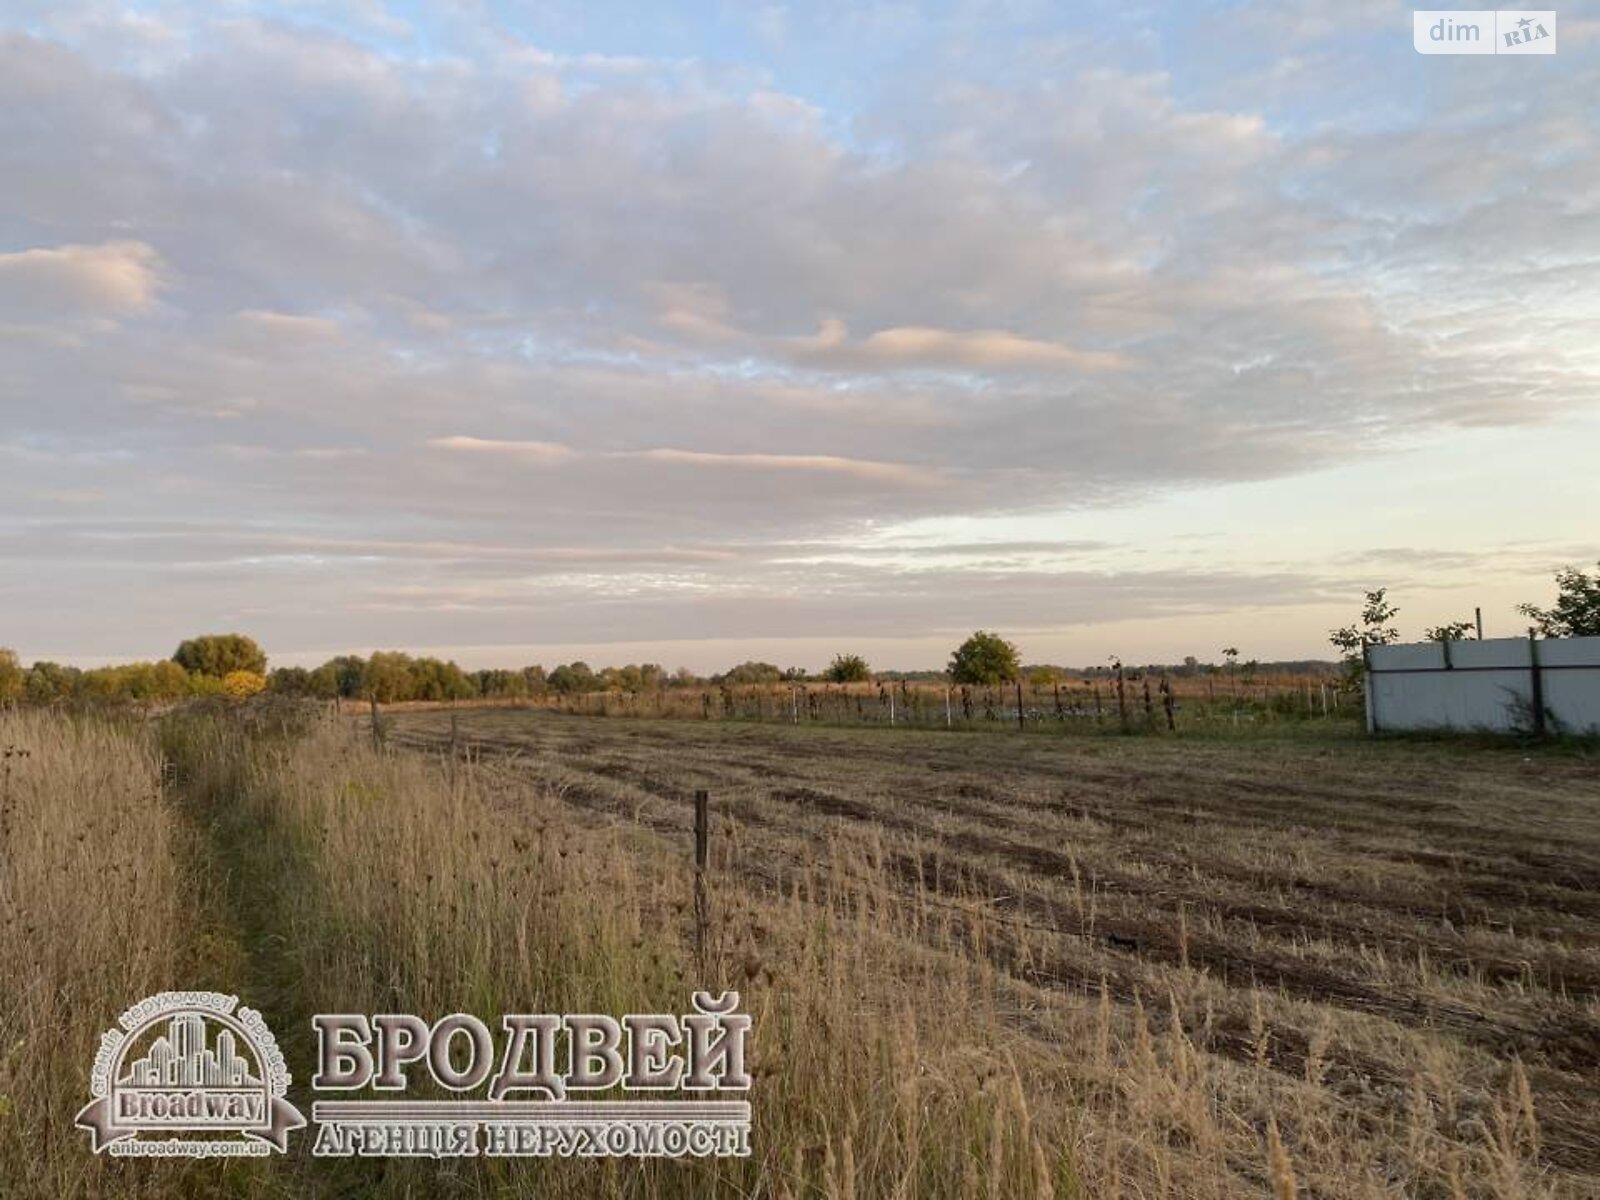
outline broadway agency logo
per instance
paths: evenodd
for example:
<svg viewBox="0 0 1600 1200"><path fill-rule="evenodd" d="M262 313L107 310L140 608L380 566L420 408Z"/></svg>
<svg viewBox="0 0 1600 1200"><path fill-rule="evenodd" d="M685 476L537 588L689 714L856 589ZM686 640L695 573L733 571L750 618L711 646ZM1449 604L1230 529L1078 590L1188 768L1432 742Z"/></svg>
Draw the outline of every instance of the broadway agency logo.
<svg viewBox="0 0 1600 1200"><path fill-rule="evenodd" d="M92 1101L78 1115L77 1126L90 1132L93 1150L121 1156L219 1157L262 1156L286 1150L286 1134L307 1124L301 1113L284 1099L290 1079L281 1052L258 1011L237 1007L237 997L207 992L169 992L152 996L131 1007L102 1038L91 1076Z"/></svg>

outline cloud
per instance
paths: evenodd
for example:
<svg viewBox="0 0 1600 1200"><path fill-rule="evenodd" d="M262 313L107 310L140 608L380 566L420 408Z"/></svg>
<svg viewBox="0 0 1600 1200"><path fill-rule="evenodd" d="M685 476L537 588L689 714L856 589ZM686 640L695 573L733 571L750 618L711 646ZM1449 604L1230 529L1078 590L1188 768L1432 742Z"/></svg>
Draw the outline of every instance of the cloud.
<svg viewBox="0 0 1600 1200"><path fill-rule="evenodd" d="M248 337L266 344L290 344L333 340L341 334L339 322L327 318L259 310L248 310L236 314L232 319L235 327Z"/></svg>
<svg viewBox="0 0 1600 1200"><path fill-rule="evenodd" d="M938 483L940 474L899 463L856 459L827 455L792 455L765 453L729 453L668 448L620 451L580 452L565 444L536 441L502 440L456 435L429 439L429 445L450 450L501 456L524 462L548 465L618 461L718 470L832 475L883 484L908 487L928 487Z"/></svg>
<svg viewBox="0 0 1600 1200"><path fill-rule="evenodd" d="M902 327L879 330L860 342L850 343L843 322L831 319L824 322L818 336L792 342L794 356L801 361L822 365L855 367L962 368L980 370L1027 368L1093 371L1122 369L1130 365L1126 357L1118 353L1082 351L1062 344L995 330L965 332L921 327Z"/></svg>
<svg viewBox="0 0 1600 1200"><path fill-rule="evenodd" d="M157 252L145 242L129 240L87 245L73 244L35 248L0 255L0 314L9 313L30 317L126 316L147 312L154 304L163 280L163 264Z"/></svg>
<svg viewBox="0 0 1600 1200"><path fill-rule="evenodd" d="M623 452L615 457L643 459L650 462L708 468L843 476L866 481L913 487L936 486L940 478L938 473L900 463L866 460L827 455L790 455L763 453L719 453L661 448L634 452Z"/></svg>
<svg viewBox="0 0 1600 1200"><path fill-rule="evenodd" d="M489 439L460 435L453 435L430 439L429 445L451 450L502 456L531 463L554 464L566 463L577 457L577 452L569 446L558 443L540 441Z"/></svg>

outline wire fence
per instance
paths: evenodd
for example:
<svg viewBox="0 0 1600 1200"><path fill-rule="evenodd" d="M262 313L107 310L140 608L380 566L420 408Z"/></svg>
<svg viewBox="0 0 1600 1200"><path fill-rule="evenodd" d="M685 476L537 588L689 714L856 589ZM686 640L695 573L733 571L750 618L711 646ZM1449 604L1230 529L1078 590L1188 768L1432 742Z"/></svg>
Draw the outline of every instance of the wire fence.
<svg viewBox="0 0 1600 1200"><path fill-rule="evenodd" d="M1039 684L1030 682L985 686L899 681L870 684L839 684L804 682L553 695L518 703L574 715L815 725L966 729L992 728L1175 731L1184 728L1246 728L1281 722L1355 720L1360 706L1334 675L1276 677L1267 681L1219 676L1177 678L1138 672Z"/></svg>

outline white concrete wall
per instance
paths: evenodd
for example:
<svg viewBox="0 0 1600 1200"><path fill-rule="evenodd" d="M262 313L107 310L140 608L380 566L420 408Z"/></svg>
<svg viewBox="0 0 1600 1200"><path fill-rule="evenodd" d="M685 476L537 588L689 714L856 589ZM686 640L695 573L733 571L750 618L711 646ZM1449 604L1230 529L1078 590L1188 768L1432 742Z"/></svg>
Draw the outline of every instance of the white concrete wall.
<svg viewBox="0 0 1600 1200"><path fill-rule="evenodd" d="M1369 652L1369 717L1377 730L1451 729L1507 731L1530 728L1534 653L1537 657L1548 726L1552 732L1600 734L1600 637L1530 641L1524 638L1422 643L1372 647Z"/></svg>

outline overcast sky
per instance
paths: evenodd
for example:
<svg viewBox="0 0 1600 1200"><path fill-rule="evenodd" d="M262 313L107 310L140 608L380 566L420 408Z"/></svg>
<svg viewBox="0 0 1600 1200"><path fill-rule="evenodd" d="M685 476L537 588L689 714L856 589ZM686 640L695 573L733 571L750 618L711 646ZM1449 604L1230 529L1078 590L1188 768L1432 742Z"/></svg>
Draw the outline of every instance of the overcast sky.
<svg viewBox="0 0 1600 1200"><path fill-rule="evenodd" d="M714 669L751 656L813 667L855 649L881 667L938 667L960 634L997 627L1033 661L1247 657L1331 656L1326 630L1353 617L1363 588L1389 585L1407 635L1483 606L1491 635L1519 632L1516 601L1549 601L1555 568L1600 557L1600 175L1595 129L1600 21L1563 9L1556 56L1418 56L1408 7L1366 0L1201 4L705 5L461 3L0 3L0 639L30 660L165 657L184 635L234 629L254 634L279 664L387 647L454 655L469 667L582 657Z"/></svg>

